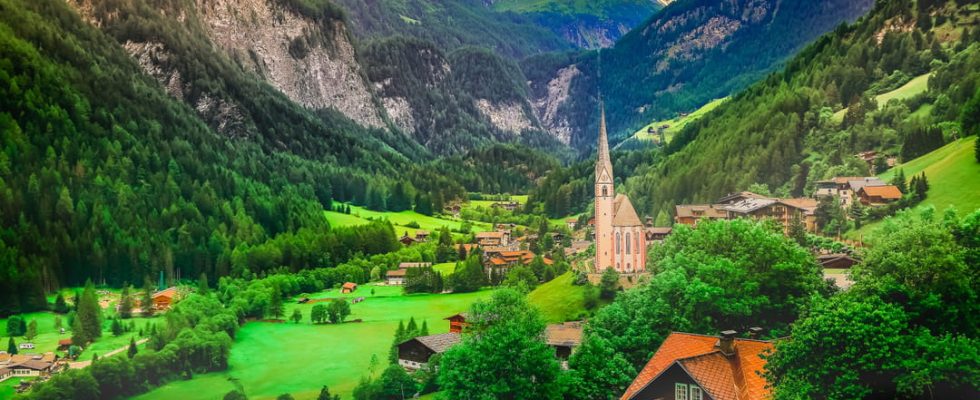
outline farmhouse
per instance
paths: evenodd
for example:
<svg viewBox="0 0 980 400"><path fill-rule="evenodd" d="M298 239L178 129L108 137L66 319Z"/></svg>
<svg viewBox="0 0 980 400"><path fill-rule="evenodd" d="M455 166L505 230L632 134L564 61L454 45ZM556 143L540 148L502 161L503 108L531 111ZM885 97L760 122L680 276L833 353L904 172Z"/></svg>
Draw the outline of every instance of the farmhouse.
<svg viewBox="0 0 980 400"><path fill-rule="evenodd" d="M394 269L386 272L386 283L389 285L403 285L408 271L407 269Z"/></svg>
<svg viewBox="0 0 980 400"><path fill-rule="evenodd" d="M403 342L398 345L398 364L407 370L412 371L425 368L430 358L434 355L443 353L451 347L459 343L461 339L461 334L451 332L443 334L416 337Z"/></svg>
<svg viewBox="0 0 980 400"><path fill-rule="evenodd" d="M405 246L409 246L416 243L418 241L413 237L409 236L407 232L404 235L399 238L399 242Z"/></svg>
<svg viewBox="0 0 980 400"><path fill-rule="evenodd" d="M417 268L422 268L431 267L433 263L425 262L403 262L398 265L399 270L400 269Z"/></svg>
<svg viewBox="0 0 980 400"><path fill-rule="evenodd" d="M53 371L57 357L53 352L48 352L43 354L19 354L15 355L7 354L0 354L0 381L13 377L28 377L45 376L50 375Z"/></svg>
<svg viewBox="0 0 980 400"><path fill-rule="evenodd" d="M415 236L415 240L418 242L426 242L428 239L430 234L428 231L422 230L417 230Z"/></svg>
<svg viewBox="0 0 980 400"><path fill-rule="evenodd" d="M346 282L342 285L341 290L342 295L343 294L352 293L357 289L357 284L352 282Z"/></svg>
<svg viewBox="0 0 980 400"><path fill-rule="evenodd" d="M835 197L839 199L839 204L845 208L849 208L853 203L853 199L859 189L866 186L886 186L886 183L876 177L836 177L832 179L816 182L816 190L813 195L814 198L819 199L825 197Z"/></svg>
<svg viewBox="0 0 980 400"><path fill-rule="evenodd" d="M770 393L765 378L761 375L766 362L760 355L774 347L771 341L735 338L736 331L723 331L721 337L677 332L671 333L621 397L622 400L643 399L706 400L752 400L768 398Z"/></svg>
<svg viewBox="0 0 980 400"><path fill-rule="evenodd" d="M817 256L817 260L821 267L827 269L848 269L860 262L849 255L841 253L836 253L834 254L824 254Z"/></svg>
<svg viewBox="0 0 980 400"><path fill-rule="evenodd" d="M68 350L73 343L71 339L69 338L65 338L67 339L62 339L58 341L58 348L56 348L60 351L64 351Z"/></svg>
<svg viewBox="0 0 980 400"><path fill-rule="evenodd" d="M510 237L509 232L505 231L495 231L491 232L480 232L475 235L475 238L478 245L482 247L508 246Z"/></svg>
<svg viewBox="0 0 980 400"><path fill-rule="evenodd" d="M545 339L547 344L555 349L556 357L561 360L564 368L567 368L567 361L574 349L578 347L582 342L583 324L582 320L557 324L547 325L545 332Z"/></svg>
<svg viewBox="0 0 980 400"><path fill-rule="evenodd" d="M569 218L565 220L566 226L570 231L574 231L576 229L577 223L578 222L577 218Z"/></svg>
<svg viewBox="0 0 980 400"><path fill-rule="evenodd" d="M798 217L803 223L808 231L812 232L816 230L816 221L815 212L818 204L816 200L804 198L786 199L764 198L747 198L728 204L718 206L727 212L727 219L746 218L757 220L772 219L781 224L786 232L788 231L793 219Z"/></svg>
<svg viewBox="0 0 980 400"><path fill-rule="evenodd" d="M461 333L467 325L466 320L468 317L468 313L463 312L444 318L450 322L450 333Z"/></svg>
<svg viewBox="0 0 980 400"><path fill-rule="evenodd" d="M672 227L646 227L645 230L646 240L648 244L651 244L663 242L670 233L672 233Z"/></svg>
<svg viewBox="0 0 980 400"><path fill-rule="evenodd" d="M168 310L177 300L178 292L176 287L171 287L157 292L152 295L153 307L157 310Z"/></svg>
<svg viewBox="0 0 980 400"><path fill-rule="evenodd" d="M696 226L700 220L705 219L709 220L726 219L728 214L725 210L718 208L712 204L699 204L695 205L675 205L675 223L692 226Z"/></svg>
<svg viewBox="0 0 980 400"><path fill-rule="evenodd" d="M856 192L862 204L869 206L881 206L901 199L902 195L901 191L895 185L888 185L884 186L867 186L863 187Z"/></svg>

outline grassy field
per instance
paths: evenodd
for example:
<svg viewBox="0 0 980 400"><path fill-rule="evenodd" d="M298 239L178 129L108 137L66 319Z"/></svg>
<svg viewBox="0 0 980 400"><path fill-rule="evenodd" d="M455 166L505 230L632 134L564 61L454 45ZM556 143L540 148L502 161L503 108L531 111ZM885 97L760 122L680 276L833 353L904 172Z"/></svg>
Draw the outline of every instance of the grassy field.
<svg viewBox="0 0 980 400"><path fill-rule="evenodd" d="M470 200L462 205L463 209L469 209L482 208L489 209L495 203L501 202L499 200ZM528 199L528 195L511 195L509 199L510 201L514 201L520 204L526 204Z"/></svg>
<svg viewBox="0 0 980 400"><path fill-rule="evenodd" d="M430 294L402 295L400 287L364 286L356 292L342 297L366 297L365 301L352 305L351 319L363 319L361 323L312 325L308 320L311 304L300 305L290 301L285 314L291 314L293 308L299 308L305 317L301 324L253 322L242 327L235 339L230 358L230 369L225 372L202 375L188 381L173 382L137 398L142 400L194 398L219 398L240 384L251 399L271 399L283 393L290 393L298 399L311 399L316 397L322 385L327 385L334 392L348 398L359 379L371 372L371 362L373 355L379 362L373 373L380 373L385 365L390 345L399 322L413 316L420 322L427 321L431 334L448 332L448 322L442 319L457 312L467 310L474 301L489 297L491 291L461 294L437 295ZM336 290L307 295L312 298L341 297ZM370 288L375 289L375 296L370 294Z"/></svg>
<svg viewBox="0 0 980 400"><path fill-rule="evenodd" d="M930 186L926 198L919 207L931 205L941 212L951 205L956 208L960 216L980 208L980 164L974 159L974 143L978 138L974 136L961 139L920 157L895 167L880 176L883 180L889 181L900 167L909 179L914 175L925 172ZM877 224L868 224L859 230L853 231L847 236L855 239L859 239L874 229Z"/></svg>
<svg viewBox="0 0 980 400"><path fill-rule="evenodd" d="M16 388L19 384L21 380L32 380L35 378L24 378L12 377L0 383L0 399L11 399L14 397Z"/></svg>
<svg viewBox="0 0 980 400"><path fill-rule="evenodd" d="M42 353L57 350L59 340L70 338L71 334L66 316L48 312L34 312L34 313L21 314L27 324L32 320L37 321L38 327L38 335L32 342L37 347L32 350L22 350L23 352L36 353ZM109 351L128 345L131 337L136 333L129 333L114 337L109 330L110 321L106 319L103 324L103 336L94 343L84 350L78 361L89 360L95 354L103 354ZM127 319L126 325L131 321L135 321L137 331L152 319L140 318ZM1 318L0 323L0 337L7 337L6 327L8 318ZM62 321L62 326L66 328L66 334L61 334L55 327L55 317L60 317ZM14 339L18 345L27 341L22 337ZM6 350L6 341L3 341L3 349Z"/></svg>
<svg viewBox="0 0 980 400"><path fill-rule="evenodd" d="M728 97L714 100L706 104L697 110L684 117L678 117L673 119L653 122L645 126L632 135L639 140L654 140L659 141L659 135L647 133L648 128L656 128L662 125L666 125L670 126L665 131L665 139L669 142L673 137L677 133L692 121L696 120L717 107L727 99Z"/></svg>
<svg viewBox="0 0 980 400"><path fill-rule="evenodd" d="M928 79L931 73L927 73L916 77L911 80L904 85L896 89L876 96L875 98L877 103L880 107L886 104L889 100L896 99L903 100L924 92L928 89ZM838 122L842 121L847 111L847 107L833 114L833 120Z"/></svg>
<svg viewBox="0 0 980 400"><path fill-rule="evenodd" d="M540 309L545 319L549 323L563 322L577 319L585 310L583 305L584 291L584 286L577 286L573 285L574 276L572 272L567 272L550 281L539 286L529 294L529 301Z"/></svg>
<svg viewBox="0 0 980 400"><path fill-rule="evenodd" d="M400 236L406 232L413 236L418 229L426 230L432 232L447 226L451 230L461 229L462 221L423 215L413 211L393 212L381 212L369 210L362 207L351 205L351 214L345 214L332 211L324 211L324 214L331 226L353 226L367 224L371 220L387 219L394 225L396 233ZM474 231L486 231L491 230L490 224L473 221L472 226ZM413 228L406 226L416 222L420 228Z"/></svg>
<svg viewBox="0 0 980 400"><path fill-rule="evenodd" d="M438 272L443 276L447 276L453 273L455 269L456 263L454 262L450 262L446 263L441 263L435 264L431 267Z"/></svg>

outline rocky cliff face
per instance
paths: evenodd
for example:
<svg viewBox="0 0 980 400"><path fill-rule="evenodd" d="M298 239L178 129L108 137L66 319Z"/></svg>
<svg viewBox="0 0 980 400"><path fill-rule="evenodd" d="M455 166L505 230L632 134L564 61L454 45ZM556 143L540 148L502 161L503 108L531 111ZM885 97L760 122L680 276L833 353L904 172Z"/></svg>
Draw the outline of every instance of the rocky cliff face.
<svg viewBox="0 0 980 400"><path fill-rule="evenodd" d="M548 132L562 143L570 144L572 132L571 123L567 115L560 112L560 108L566 104L570 94L572 81L581 73L575 64L557 71L553 79L548 81L543 91L535 91L543 94L532 99L535 115Z"/></svg>
<svg viewBox="0 0 980 400"><path fill-rule="evenodd" d="M314 109L333 108L365 126L381 127L383 123L372 100L371 93L362 73L344 23L340 21L316 21L285 8L272 0L196 0L196 8L200 19L212 41L246 68L260 75L294 101Z"/></svg>

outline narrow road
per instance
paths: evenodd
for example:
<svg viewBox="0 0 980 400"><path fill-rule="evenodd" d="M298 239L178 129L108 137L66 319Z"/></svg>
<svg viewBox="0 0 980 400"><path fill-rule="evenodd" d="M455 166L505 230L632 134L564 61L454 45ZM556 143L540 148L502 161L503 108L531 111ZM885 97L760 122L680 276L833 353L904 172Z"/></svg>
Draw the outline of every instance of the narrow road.
<svg viewBox="0 0 980 400"><path fill-rule="evenodd" d="M72 369L79 368L83 368L88 367L91 363L91 359L86 361L71 362L67 365ZM101 358L110 357L114 355L128 350L129 344L120 348L111 351L104 354L99 357ZM136 345L141 345L147 342L148 340L147 338L136 340Z"/></svg>

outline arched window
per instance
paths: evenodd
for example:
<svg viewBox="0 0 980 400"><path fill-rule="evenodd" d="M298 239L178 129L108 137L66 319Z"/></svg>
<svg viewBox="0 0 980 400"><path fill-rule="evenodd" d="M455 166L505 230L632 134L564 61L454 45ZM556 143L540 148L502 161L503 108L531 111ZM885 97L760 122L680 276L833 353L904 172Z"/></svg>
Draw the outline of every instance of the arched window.
<svg viewBox="0 0 980 400"><path fill-rule="evenodd" d="M616 254L620 254L621 250L621 237L619 232L617 232L615 238L615 252Z"/></svg>
<svg viewBox="0 0 980 400"><path fill-rule="evenodd" d="M608 187L606 186L602 186L602 197L608 197Z"/></svg>
<svg viewBox="0 0 980 400"><path fill-rule="evenodd" d="M626 272L632 272L631 264L629 263L627 263L626 270Z"/></svg>
<svg viewBox="0 0 980 400"><path fill-rule="evenodd" d="M626 250L625 253L627 254L631 254L631 237L630 233L627 232L625 238L626 236L626 240L625 242L626 246Z"/></svg>

